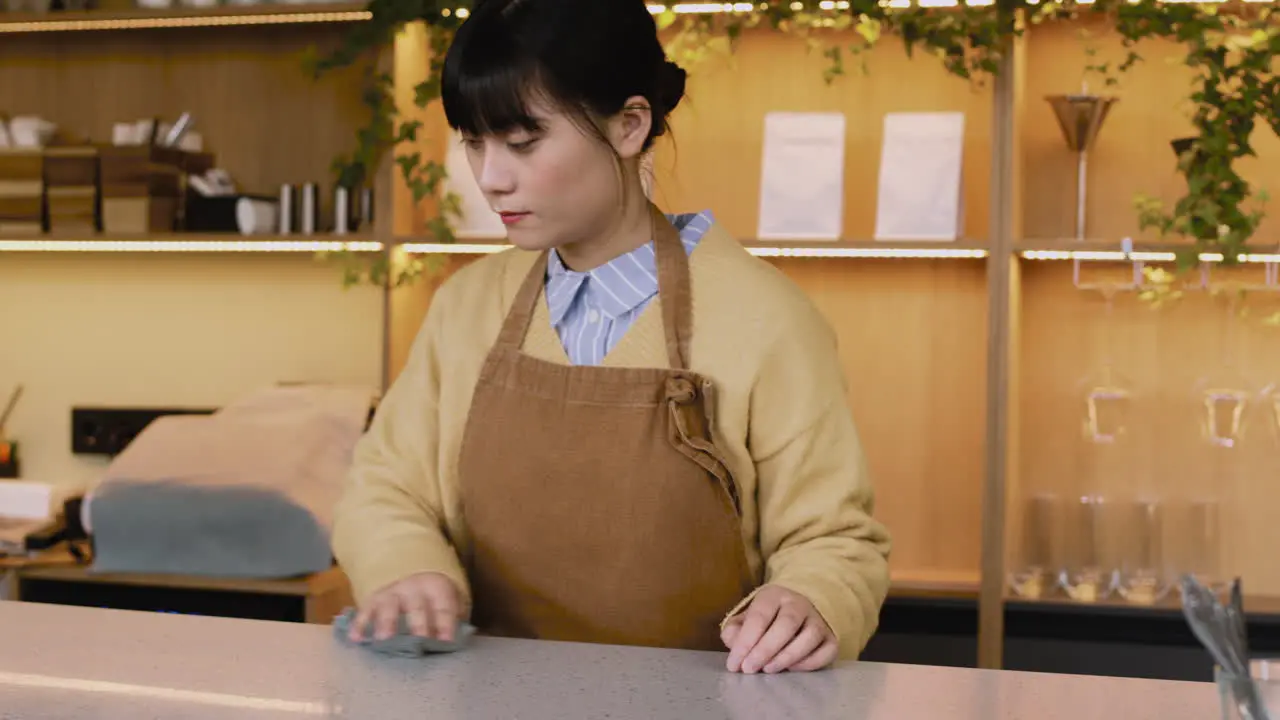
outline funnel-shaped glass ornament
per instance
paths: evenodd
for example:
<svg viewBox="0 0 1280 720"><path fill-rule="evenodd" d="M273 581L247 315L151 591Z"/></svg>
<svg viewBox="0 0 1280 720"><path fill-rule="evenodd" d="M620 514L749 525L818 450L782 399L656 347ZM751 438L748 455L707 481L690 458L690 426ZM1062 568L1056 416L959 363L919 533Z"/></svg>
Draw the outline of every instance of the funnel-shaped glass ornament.
<svg viewBox="0 0 1280 720"><path fill-rule="evenodd" d="M1113 105L1117 102L1118 98L1085 94L1049 95L1046 99L1054 111L1068 148L1075 152L1083 152L1091 149Z"/></svg>
<svg viewBox="0 0 1280 720"><path fill-rule="evenodd" d="M1051 95L1046 97L1052 108L1069 149L1077 153L1077 178L1076 239L1082 242L1085 238L1087 185L1087 157L1112 107L1119 98L1086 94Z"/></svg>

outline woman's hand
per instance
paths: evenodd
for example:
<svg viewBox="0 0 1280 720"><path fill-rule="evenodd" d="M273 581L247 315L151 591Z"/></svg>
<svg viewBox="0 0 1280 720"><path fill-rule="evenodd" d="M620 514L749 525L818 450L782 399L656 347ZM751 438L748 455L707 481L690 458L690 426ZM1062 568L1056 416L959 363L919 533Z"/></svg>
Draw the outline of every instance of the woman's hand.
<svg viewBox="0 0 1280 720"><path fill-rule="evenodd" d="M459 593L452 581L440 573L428 572L409 576L374 593L360 610L350 628L349 637L354 643L366 640L368 628L372 626L374 640L385 640L395 634L400 614L405 614L410 632L421 637L453 641L459 614Z"/></svg>
<svg viewBox="0 0 1280 720"><path fill-rule="evenodd" d="M762 670L767 673L819 670L831 664L837 657L837 643L832 631L807 598L779 586L767 585L758 592L746 609L726 624L720 636L730 652L726 668L731 672L755 673Z"/></svg>

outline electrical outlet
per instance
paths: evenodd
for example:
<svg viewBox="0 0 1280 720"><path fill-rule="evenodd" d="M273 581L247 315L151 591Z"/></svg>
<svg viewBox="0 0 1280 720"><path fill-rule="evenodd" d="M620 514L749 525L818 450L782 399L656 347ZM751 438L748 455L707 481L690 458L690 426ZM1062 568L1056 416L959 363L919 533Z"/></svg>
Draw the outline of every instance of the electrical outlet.
<svg viewBox="0 0 1280 720"><path fill-rule="evenodd" d="M113 456L119 454L148 425L157 418L168 415L205 415L214 412L209 409L183 408L127 408L93 407L89 408L72 408L72 424L71 441L73 453L83 455L100 455Z"/></svg>

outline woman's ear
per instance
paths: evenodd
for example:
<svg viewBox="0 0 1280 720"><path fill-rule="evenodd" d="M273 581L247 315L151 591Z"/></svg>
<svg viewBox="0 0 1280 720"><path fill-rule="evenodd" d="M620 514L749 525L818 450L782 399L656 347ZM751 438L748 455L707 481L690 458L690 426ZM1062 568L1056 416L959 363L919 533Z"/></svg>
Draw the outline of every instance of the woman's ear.
<svg viewBox="0 0 1280 720"><path fill-rule="evenodd" d="M610 141L621 158L628 159L639 156L642 152L653 122L651 104L642 96L633 96L626 101L621 111L608 122L608 129Z"/></svg>

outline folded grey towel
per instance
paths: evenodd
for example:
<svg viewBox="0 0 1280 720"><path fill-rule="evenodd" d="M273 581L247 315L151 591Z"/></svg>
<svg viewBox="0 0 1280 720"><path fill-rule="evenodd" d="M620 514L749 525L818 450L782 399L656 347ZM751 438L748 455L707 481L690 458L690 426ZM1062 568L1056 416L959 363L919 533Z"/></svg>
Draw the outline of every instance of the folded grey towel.
<svg viewBox="0 0 1280 720"><path fill-rule="evenodd" d="M342 642L361 646L382 654L406 657L418 657L433 654L454 652L463 648L475 632L475 627L460 621L455 629L454 640L448 642L436 639L420 637L412 634L408 626L407 618L401 614L396 633L384 640L371 640L353 644L348 635L351 624L354 620L356 613L356 608L348 608L333 621L334 633Z"/></svg>

